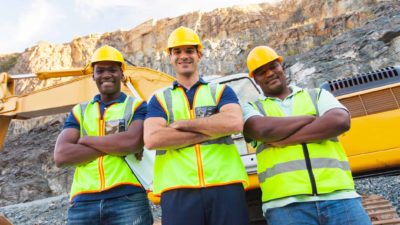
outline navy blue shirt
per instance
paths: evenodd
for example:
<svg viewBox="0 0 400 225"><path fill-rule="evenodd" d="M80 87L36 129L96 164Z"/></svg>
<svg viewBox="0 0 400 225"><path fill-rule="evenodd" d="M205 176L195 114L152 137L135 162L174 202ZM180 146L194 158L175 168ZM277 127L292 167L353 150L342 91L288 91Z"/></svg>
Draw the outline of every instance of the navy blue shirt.
<svg viewBox="0 0 400 225"><path fill-rule="evenodd" d="M100 94L96 95L91 102L93 103L95 102L99 102L100 104L100 111L101 115L103 115L105 108L115 103L123 103L125 100L127 96L125 93L121 92L121 93L118 99L105 103L101 101ZM146 118L147 110L147 102L143 101L140 106L136 109L132 119L131 123L135 120L143 120ZM68 116L65 122L64 121L64 125L63 129L68 128L74 128L80 130L80 126L79 123L71 111Z"/></svg>
<svg viewBox="0 0 400 225"><path fill-rule="evenodd" d="M149 102L147 111L148 111L146 118L157 117L161 117L167 120L167 115L163 108L155 97L153 96L150 100ZM219 111L222 106L232 103L239 104L238 98L232 88L227 85L226 85L224 90L223 91L219 102L217 106L218 110ZM198 82L193 85L190 89L187 89L180 84L176 81L173 82L173 88L182 87L185 91L185 93L187 97L191 108L192 108L194 96L199 85L205 84L209 83L200 78Z"/></svg>
<svg viewBox="0 0 400 225"><path fill-rule="evenodd" d="M113 198L146 191L142 188L130 185L122 185L116 187L109 190L98 193L82 194L75 196L72 200L72 202L97 200ZM99 102L100 106L100 111L101 115L103 115L106 107L110 106L111 104L118 103L122 103L126 100L127 95L122 92L121 93L118 99L105 103L101 101L100 94L96 95L90 103ZM136 110L130 123L135 120L144 120L146 116L147 110L147 105L144 100ZM70 128L74 128L80 130L80 125L76 119L72 112L70 112L64 124L63 129Z"/></svg>

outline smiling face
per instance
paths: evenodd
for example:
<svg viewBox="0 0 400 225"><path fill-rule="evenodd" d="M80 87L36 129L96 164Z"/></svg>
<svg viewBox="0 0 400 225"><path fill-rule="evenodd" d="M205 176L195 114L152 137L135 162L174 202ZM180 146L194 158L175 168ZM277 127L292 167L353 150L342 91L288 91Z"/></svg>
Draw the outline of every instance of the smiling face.
<svg viewBox="0 0 400 225"><path fill-rule="evenodd" d="M182 76L189 77L196 73L197 73L198 68L198 64L202 56L200 52L198 52L196 46L179 46L171 49L170 54L170 62L174 69L177 75L178 76Z"/></svg>
<svg viewBox="0 0 400 225"><path fill-rule="evenodd" d="M253 73L255 82L260 86L263 91L265 96L272 97L277 97L282 98L286 97L285 95L289 92L289 88L287 86L286 80L282 66L277 59L273 61L268 63L256 69Z"/></svg>
<svg viewBox="0 0 400 225"><path fill-rule="evenodd" d="M121 89L121 80L123 76L122 72L121 67L117 62L107 61L102 61L94 64L93 71L93 78L97 86L103 101L107 100L108 101L113 100L119 97Z"/></svg>

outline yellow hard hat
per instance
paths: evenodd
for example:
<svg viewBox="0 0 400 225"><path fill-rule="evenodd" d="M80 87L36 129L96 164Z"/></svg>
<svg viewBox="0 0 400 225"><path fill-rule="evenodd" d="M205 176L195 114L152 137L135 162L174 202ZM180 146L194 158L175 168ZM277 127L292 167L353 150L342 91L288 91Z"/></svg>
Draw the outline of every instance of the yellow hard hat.
<svg viewBox="0 0 400 225"><path fill-rule="evenodd" d="M275 60L278 60L281 64L283 61L283 57L278 55L273 49L267 46L257 46L250 52L247 58L247 66L249 71L249 75L250 77L254 77L253 72L258 68L266 64Z"/></svg>
<svg viewBox="0 0 400 225"><path fill-rule="evenodd" d="M93 63L99 62L102 61L112 61L121 63L121 67L122 71L124 71L126 67L126 65L122 54L116 49L110 46L106 45L104 45L96 50L92 56L90 63L93 68Z"/></svg>
<svg viewBox="0 0 400 225"><path fill-rule="evenodd" d="M202 52L202 44L201 44L199 36L191 29L186 27L180 26L180 27L174 30L169 36L168 41L167 48L166 50L169 55L170 53L170 48L187 45L195 45L197 46L197 50L198 52Z"/></svg>

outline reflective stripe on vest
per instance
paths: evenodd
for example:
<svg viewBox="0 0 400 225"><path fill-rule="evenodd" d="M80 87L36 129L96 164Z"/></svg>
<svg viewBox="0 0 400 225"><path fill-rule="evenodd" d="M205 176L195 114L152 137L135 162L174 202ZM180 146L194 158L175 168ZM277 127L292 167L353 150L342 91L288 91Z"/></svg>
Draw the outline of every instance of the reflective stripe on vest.
<svg viewBox="0 0 400 225"><path fill-rule="evenodd" d="M280 147L269 146L264 143L258 143L256 150L258 165L258 174L261 190L262 188L262 201L265 202L280 198L297 195L315 195L329 193L338 190L354 190L354 185L350 169L346 155L336 137L324 141ZM314 89L308 92L304 91L294 94L293 99L292 116L307 115L314 115L319 116L317 104L319 89ZM273 100L267 99L252 103L254 108L264 115L275 117L285 116L283 112Z"/></svg>
<svg viewBox="0 0 400 225"><path fill-rule="evenodd" d="M96 193L107 190L120 185L131 185L140 187L140 183L139 183L122 157L118 156L104 155L92 161L76 166L73 183L71 188L70 201L77 195L87 193ZM115 103L107 107L102 118L101 119L99 102L88 102L77 105L73 108L73 112L80 125L80 136L101 136L105 135L105 126L107 123L114 124L118 127L116 132L118 132L120 122L124 121L125 130L127 130L136 108L142 103L142 100L127 96L126 100L122 103Z"/></svg>
<svg viewBox="0 0 400 225"><path fill-rule="evenodd" d="M168 190L180 188L195 188L224 185L234 183L242 183L246 188L248 184L247 175L235 145L230 135L228 136L181 148L172 150L157 150L155 163L154 180L154 193L159 194ZM168 88L158 92L156 96L161 105L167 114L167 123L169 124L175 121L207 117L217 113L217 107L219 99L224 89L224 85L214 84L200 84L197 88L195 96L193 100L193 108L191 109L186 95L182 87Z"/></svg>

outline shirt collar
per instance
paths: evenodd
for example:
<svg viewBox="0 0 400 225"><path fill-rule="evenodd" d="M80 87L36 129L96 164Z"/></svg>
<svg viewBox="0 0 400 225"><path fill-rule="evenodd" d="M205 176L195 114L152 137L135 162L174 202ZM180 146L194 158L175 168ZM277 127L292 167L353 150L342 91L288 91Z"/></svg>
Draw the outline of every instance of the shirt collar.
<svg viewBox="0 0 400 225"><path fill-rule="evenodd" d="M199 86L201 84L208 84L208 82L206 82L201 76L199 79L191 88ZM187 89L179 83L178 82L176 79L173 83L173 89L177 88L178 87L184 87L182 88Z"/></svg>
<svg viewBox="0 0 400 225"><path fill-rule="evenodd" d="M125 93L121 92L120 91L120 96L116 99L107 103L103 103L101 100L101 98L100 94L97 94L93 99L91 102L92 104L96 102L102 103L108 106L109 105L113 104L114 103L123 103L125 100L127 96Z"/></svg>
<svg viewBox="0 0 400 225"><path fill-rule="evenodd" d="M296 94L303 91L304 89L294 85L289 85L289 90L290 88L291 92L285 99L290 98ZM279 99L275 97L268 97L266 96L262 93L259 98L261 100L266 100L267 98L272 99Z"/></svg>

